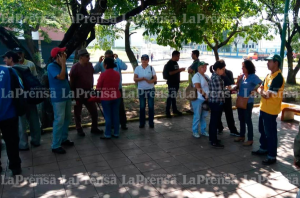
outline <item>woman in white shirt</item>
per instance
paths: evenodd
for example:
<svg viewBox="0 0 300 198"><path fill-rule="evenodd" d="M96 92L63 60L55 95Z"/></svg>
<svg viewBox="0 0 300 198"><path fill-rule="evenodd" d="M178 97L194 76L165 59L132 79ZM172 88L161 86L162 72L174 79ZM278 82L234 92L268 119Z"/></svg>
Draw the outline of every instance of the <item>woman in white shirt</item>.
<svg viewBox="0 0 300 198"><path fill-rule="evenodd" d="M139 118L140 122L139 128L144 128L145 124L145 114L146 102L146 98L148 99L149 117L149 126L150 128L154 128L154 101L155 93L154 84L157 80L156 73L153 67L148 64L149 62L149 55L145 54L141 56L141 60L142 64L136 67L134 74L134 81L139 83L138 84L138 90L140 105L140 114Z"/></svg>
<svg viewBox="0 0 300 198"><path fill-rule="evenodd" d="M192 100L193 111L194 109L193 124L192 128L193 132L193 136L198 139L200 136L198 132L199 126L200 123L200 129L201 135L205 136L209 136L209 135L206 131L206 122L205 118L208 114L208 111L203 110L202 108L202 104L206 101L208 100L209 88L208 84L209 80L209 78L205 73L207 69L207 63L203 62L199 62L198 67L198 72L193 76L192 81L193 87L197 88L197 100L193 101Z"/></svg>

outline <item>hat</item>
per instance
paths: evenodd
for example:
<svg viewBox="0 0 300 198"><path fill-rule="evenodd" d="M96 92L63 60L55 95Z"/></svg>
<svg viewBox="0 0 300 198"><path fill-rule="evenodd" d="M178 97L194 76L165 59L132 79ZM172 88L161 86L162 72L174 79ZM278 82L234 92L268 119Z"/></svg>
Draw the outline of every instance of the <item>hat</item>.
<svg viewBox="0 0 300 198"><path fill-rule="evenodd" d="M51 57L54 58L56 57L59 52L64 52L66 49L66 47L62 48L56 47L52 49L51 52Z"/></svg>
<svg viewBox="0 0 300 198"><path fill-rule="evenodd" d="M8 57L9 58L14 57L12 58L17 57L19 57L16 53L12 51L9 51L4 54L0 56L3 58Z"/></svg>
<svg viewBox="0 0 300 198"><path fill-rule="evenodd" d="M78 51L78 56L89 55L88 51L86 49L82 49Z"/></svg>
<svg viewBox="0 0 300 198"><path fill-rule="evenodd" d="M13 49L13 52L18 53L23 53L23 50L19 47L17 47Z"/></svg>
<svg viewBox="0 0 300 198"><path fill-rule="evenodd" d="M149 56L146 54L144 54L140 57L142 58L140 59L145 58L149 59Z"/></svg>
<svg viewBox="0 0 300 198"><path fill-rule="evenodd" d="M113 55L113 51L111 50L107 50L105 53L105 55Z"/></svg>
<svg viewBox="0 0 300 198"><path fill-rule="evenodd" d="M209 64L203 61L201 61L198 63L198 67L201 66L205 65L209 65Z"/></svg>
<svg viewBox="0 0 300 198"><path fill-rule="evenodd" d="M274 56L270 56L265 59L266 60L271 60L281 62L282 60L280 55L276 54Z"/></svg>

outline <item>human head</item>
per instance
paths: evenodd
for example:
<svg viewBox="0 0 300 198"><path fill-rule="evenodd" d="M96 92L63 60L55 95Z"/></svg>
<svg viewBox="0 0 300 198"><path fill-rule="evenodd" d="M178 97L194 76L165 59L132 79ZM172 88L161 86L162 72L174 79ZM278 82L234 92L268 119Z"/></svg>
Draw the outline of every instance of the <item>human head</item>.
<svg viewBox="0 0 300 198"><path fill-rule="evenodd" d="M89 62L90 58L90 55L86 49L82 49L78 51L78 54L79 60L81 64L85 64Z"/></svg>
<svg viewBox="0 0 300 198"><path fill-rule="evenodd" d="M19 57L19 61L21 61L21 63L24 59L24 55L25 57L24 51L19 47L17 47L13 49L13 52L17 54Z"/></svg>
<svg viewBox="0 0 300 198"><path fill-rule="evenodd" d="M62 48L56 47L52 49L51 52L51 58L55 59L56 60L57 60L59 55L63 55L66 56L65 50L66 52L66 47Z"/></svg>
<svg viewBox="0 0 300 198"><path fill-rule="evenodd" d="M244 74L254 74L256 71L255 67L252 61L250 60L245 60L242 64L243 67L242 68Z"/></svg>
<svg viewBox="0 0 300 198"><path fill-rule="evenodd" d="M267 66L268 64L268 69L272 71L279 69L280 69L281 65L281 63L282 59L281 59L280 55L275 54L274 56L270 56L265 59L266 60L268 61Z"/></svg>
<svg viewBox="0 0 300 198"><path fill-rule="evenodd" d="M105 58L114 58L114 55L112 50L107 50L105 53Z"/></svg>
<svg viewBox="0 0 300 198"><path fill-rule="evenodd" d="M200 62L199 63L198 68L198 72L202 74L204 74L206 72L208 63L202 61Z"/></svg>
<svg viewBox="0 0 300 198"><path fill-rule="evenodd" d="M7 66L14 66L15 63L16 65L19 61L19 56L15 53L13 51L10 51L6 52L4 55L0 56L4 59L3 60Z"/></svg>
<svg viewBox="0 0 300 198"><path fill-rule="evenodd" d="M215 73L219 75L223 75L225 71L225 67L226 65L224 61L222 60L218 60L214 65L210 66L210 72L212 73L216 72Z"/></svg>
<svg viewBox="0 0 300 198"><path fill-rule="evenodd" d="M193 50L192 53L192 59L195 60L199 58L199 53L200 55L199 50Z"/></svg>
<svg viewBox="0 0 300 198"><path fill-rule="evenodd" d="M116 65L113 58L106 58L105 57L104 62L103 64L105 69L114 69L112 68L116 67Z"/></svg>
<svg viewBox="0 0 300 198"><path fill-rule="evenodd" d="M148 65L149 61L149 56L147 54L143 54L141 57L142 66L143 65L145 66Z"/></svg>
<svg viewBox="0 0 300 198"><path fill-rule="evenodd" d="M172 52L172 60L175 61L179 61L180 57L180 52L175 50L175 51Z"/></svg>

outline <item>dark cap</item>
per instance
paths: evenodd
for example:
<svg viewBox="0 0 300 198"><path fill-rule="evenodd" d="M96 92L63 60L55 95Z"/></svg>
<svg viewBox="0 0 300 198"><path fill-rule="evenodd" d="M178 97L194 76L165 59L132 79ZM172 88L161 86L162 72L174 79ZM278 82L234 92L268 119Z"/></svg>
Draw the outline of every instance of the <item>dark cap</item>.
<svg viewBox="0 0 300 198"><path fill-rule="evenodd" d="M78 52L78 56L89 55L88 51L85 49L80 49Z"/></svg>
<svg viewBox="0 0 300 198"><path fill-rule="evenodd" d="M209 64L203 61L200 61L198 65L198 68L200 66L209 65Z"/></svg>
<svg viewBox="0 0 300 198"><path fill-rule="evenodd" d="M0 56L3 58L8 57L9 58L14 57L12 58L17 57L19 58L19 57L16 53L12 51L9 51L4 54Z"/></svg>
<svg viewBox="0 0 300 198"><path fill-rule="evenodd" d="M270 60L277 61L281 63L282 60L280 55L276 54L274 56L270 56L265 59L266 60Z"/></svg>
<svg viewBox="0 0 300 198"><path fill-rule="evenodd" d="M18 53L23 53L23 50L19 47L17 47L13 49L13 52Z"/></svg>
<svg viewBox="0 0 300 198"><path fill-rule="evenodd" d="M149 59L149 56L146 54L144 54L140 57L143 58Z"/></svg>
<svg viewBox="0 0 300 198"><path fill-rule="evenodd" d="M107 50L105 53L105 55L113 55L113 51L111 50Z"/></svg>

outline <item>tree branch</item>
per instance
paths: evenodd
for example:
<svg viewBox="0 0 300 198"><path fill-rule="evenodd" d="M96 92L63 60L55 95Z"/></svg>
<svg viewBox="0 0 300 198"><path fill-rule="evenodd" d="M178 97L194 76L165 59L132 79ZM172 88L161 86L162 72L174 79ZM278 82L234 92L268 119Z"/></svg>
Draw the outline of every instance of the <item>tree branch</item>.
<svg viewBox="0 0 300 198"><path fill-rule="evenodd" d="M239 21L237 21L235 25L235 28L234 29L229 35L226 39L226 40L220 43L218 47L220 48L228 43L229 41L236 33L241 32L243 31L241 30L242 31L237 31L238 25L239 25Z"/></svg>
<svg viewBox="0 0 300 198"><path fill-rule="evenodd" d="M138 32L133 32L129 34L129 37L134 34Z"/></svg>
<svg viewBox="0 0 300 198"><path fill-rule="evenodd" d="M90 37L86 40L86 48L95 38L95 28L93 28L90 33Z"/></svg>
<svg viewBox="0 0 300 198"><path fill-rule="evenodd" d="M206 35L203 36L205 42L206 42L211 49L215 48L214 47L208 40Z"/></svg>

